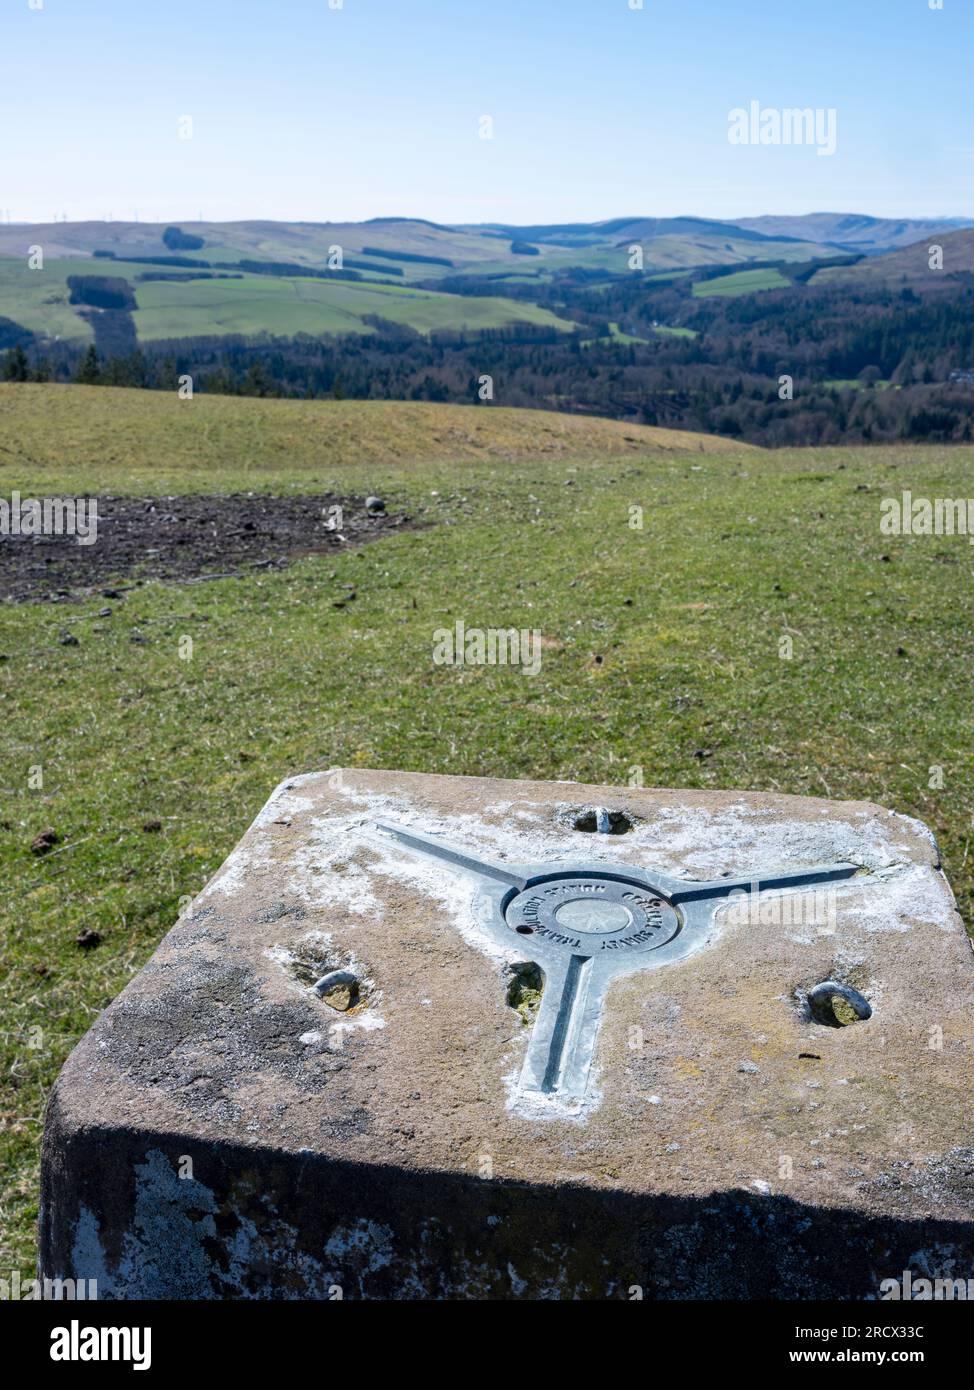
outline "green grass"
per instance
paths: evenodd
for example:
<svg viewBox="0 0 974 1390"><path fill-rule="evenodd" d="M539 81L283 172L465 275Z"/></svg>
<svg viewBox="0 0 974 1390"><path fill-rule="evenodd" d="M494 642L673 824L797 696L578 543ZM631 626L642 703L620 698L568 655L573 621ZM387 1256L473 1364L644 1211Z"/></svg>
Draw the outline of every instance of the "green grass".
<svg viewBox="0 0 974 1390"><path fill-rule="evenodd" d="M659 336L680 338L687 339L695 339L698 335L697 331L685 327L665 326L658 325L654 327L652 331Z"/></svg>
<svg viewBox="0 0 974 1390"><path fill-rule="evenodd" d="M756 256L754 241L726 236L682 234L641 239L635 234L620 241L616 234L609 240L566 248L539 243L539 257L504 257L476 262L463 268L466 274L500 273L512 269L511 262L520 262L522 270L539 272L546 280L557 272L575 268L610 271L616 274L642 274L647 282L662 283L676 280L696 268L725 265L729 267L745 265ZM790 260L808 260L823 252L804 243L770 242L762 246L762 257ZM641 244L644 252L644 271L636 272L629 270L629 246ZM425 279L436 273L436 267L426 267ZM760 275L758 271L745 271L741 273Z"/></svg>
<svg viewBox="0 0 974 1390"><path fill-rule="evenodd" d="M134 319L139 340L230 334L334 334L375 332L363 319L373 314L425 333L438 330L481 330L522 323L571 331L573 324L534 304L493 296L464 297L400 285L245 274L239 279L175 281L140 280L139 276L165 269L120 261L73 258L47 259L43 270L30 271L25 260L0 259L0 314L43 336L88 343L94 337L90 326L69 302L68 276L106 275L126 278L134 289L137 303Z"/></svg>
<svg viewBox="0 0 974 1390"><path fill-rule="evenodd" d="M493 296L464 297L397 286L316 279L245 275L241 280L143 283L137 286L138 310L134 316L140 340L216 334L333 334L374 332L363 320L363 315L376 315L423 332L452 329L480 330L521 323L572 330L573 324L538 306Z"/></svg>
<svg viewBox="0 0 974 1390"><path fill-rule="evenodd" d="M0 392L0 496L14 487L216 490L233 486L380 492L430 525L337 557L305 558L283 572L188 586L149 582L97 618L103 599L0 607L3 797L0 861L4 878L1 1267L31 1268L36 1210L36 1163L45 1096L69 1048L148 956L179 910L223 860L274 785L289 773L337 764L618 783L638 764L648 785L741 788L871 799L926 820L938 832L947 872L969 917L974 889L974 707L969 696L974 647L970 600L974 552L964 538L885 538L878 530L883 495L969 496L974 490L972 448L672 452L667 436L582 420L556 432L555 417L469 408L197 400L192 418L151 394L16 386ZM460 616L469 624L538 627L548 640L541 673L531 681L504 667L456 670L431 664L432 631ZM65 838L55 854L36 860L28 845L49 824ZM97 929L103 943L87 955L73 944L80 929ZM344 582L357 584L358 599L340 611L331 602ZM642 531L629 528L630 505L644 507ZM930 790L930 767L944 767L944 789ZM781 636L794 638L793 660L778 657ZM193 637L193 660L179 660L179 641ZM31 790L27 775L40 765L45 785ZM67 624L81 645L58 645ZM147 819L161 819L162 833L143 832Z"/></svg>
<svg viewBox="0 0 974 1390"><path fill-rule="evenodd" d="M630 334L622 330L617 322L609 322L609 334L603 338L583 340L582 346L586 347L596 344L615 344L619 345L642 344L647 343L647 339Z"/></svg>
<svg viewBox="0 0 974 1390"><path fill-rule="evenodd" d="M741 271L695 283L693 287L693 296L698 297L722 296L735 297L756 292L787 287L792 283L774 267Z"/></svg>
<svg viewBox="0 0 974 1390"><path fill-rule="evenodd" d="M859 391L872 389L883 390L889 389L892 384L888 379L878 379L869 386L858 379L827 379L822 383L825 388L833 390L855 390Z"/></svg>
<svg viewBox="0 0 974 1390"><path fill-rule="evenodd" d="M199 395L191 401L180 401L175 394L99 387L0 384L0 488L55 492L62 489L132 492L189 489L195 491L315 487L327 478L358 477L371 491L370 477L379 477L398 463L449 458L454 465L481 463L507 468L513 460L535 456L562 457L595 454L606 459L653 449L704 452L724 449L726 443L711 436L543 411L516 410L492 405L443 405L421 402L294 401Z"/></svg>
<svg viewBox="0 0 974 1390"><path fill-rule="evenodd" d="M609 326L610 334L610 340L623 344L638 344L647 342L648 340L644 338L630 334L622 330L617 322L610 322Z"/></svg>
<svg viewBox="0 0 974 1390"><path fill-rule="evenodd" d="M29 270L26 260L0 259L0 316L10 319L32 332L46 337L85 342L93 341L93 331L69 303L69 293L66 282L67 276L77 274L107 274L97 262L74 259L46 260L42 270Z"/></svg>

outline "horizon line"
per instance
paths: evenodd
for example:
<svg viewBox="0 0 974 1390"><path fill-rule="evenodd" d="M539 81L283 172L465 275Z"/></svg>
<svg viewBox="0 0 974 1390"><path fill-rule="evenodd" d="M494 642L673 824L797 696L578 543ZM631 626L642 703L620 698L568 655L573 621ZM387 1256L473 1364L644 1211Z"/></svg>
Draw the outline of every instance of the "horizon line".
<svg viewBox="0 0 974 1390"><path fill-rule="evenodd" d="M647 221L694 221L734 225L746 220L768 218L801 220L816 217L860 217L879 222L915 221L956 222L974 221L974 214L919 213L915 212L887 215L851 210L816 209L805 213L749 212L733 217L710 216L697 213L654 214L644 213L589 219L584 218L522 221L462 221L444 222L413 214L380 214L365 218L339 218L323 220L259 215L224 218L207 218L200 215L138 218L86 217L59 219L16 219L0 222L0 227L65 226L89 224L116 226L160 225L164 223L183 222L198 225L230 225L262 222L285 225L326 227L331 226L365 225L376 222L415 222L449 230L460 228L506 228L583 226L597 228L608 224Z"/></svg>

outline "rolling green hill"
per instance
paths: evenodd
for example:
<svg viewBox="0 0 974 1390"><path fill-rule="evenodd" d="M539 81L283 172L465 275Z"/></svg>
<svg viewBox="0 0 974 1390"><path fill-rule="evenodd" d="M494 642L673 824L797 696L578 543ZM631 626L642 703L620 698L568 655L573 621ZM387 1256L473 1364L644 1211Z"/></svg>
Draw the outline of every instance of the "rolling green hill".
<svg viewBox="0 0 974 1390"><path fill-rule="evenodd" d="M935 293L957 287L950 277L959 274L974 274L974 229L965 229L942 235L933 235L913 244L878 256L866 258L853 265L823 268L813 275L810 282L814 286L856 286L865 289L896 289L908 287L918 293ZM938 244L943 250L943 270L935 271L930 268L930 248Z"/></svg>
<svg viewBox="0 0 974 1390"><path fill-rule="evenodd" d="M124 277L135 293L134 327L139 341L231 334L328 335L375 332L375 317L427 333L439 330L475 331L527 324L571 332L570 318L532 303L531 287L558 284L558 276L628 276L631 246L642 247L644 280L718 267L742 272L696 289L697 296L742 294L787 283L778 272L761 269L770 262L807 263L835 255L827 234L839 230L867 252L898 244L911 229L935 233L958 254L955 270L970 266L974 231L949 231L933 223L888 223L880 219L815 215L809 218L745 219L740 225L698 218L622 218L596 223L527 227L494 225L449 227L419 219L383 218L361 223L195 222L172 228L159 223L97 222L0 226L0 316L43 338L91 342L93 317L70 304L66 281L71 274ZM868 259L854 269L820 271L822 283L846 274L866 280L876 277L923 283L914 247ZM337 246L348 277L322 278ZM44 250L45 271L27 271L28 251L37 245ZM471 280L491 279L495 294L483 295ZM478 289L477 294L442 293L442 289Z"/></svg>
<svg viewBox="0 0 974 1390"><path fill-rule="evenodd" d="M338 334L374 332L365 316L374 316L424 332L453 329L478 330L525 324L571 331L573 324L536 305L495 296L464 297L402 285L290 276L243 274L238 278L171 280L143 277L169 273L163 267L112 260L71 258L46 259L42 270L29 270L26 260L0 259L0 314L41 337L84 342L94 338L91 325L69 301L69 276L108 276L125 278L135 293L137 306L133 318L141 341L226 334ZM185 275L193 272L173 266L173 272Z"/></svg>
<svg viewBox="0 0 974 1390"><path fill-rule="evenodd" d="M106 387L0 384L0 488L91 487L117 491L189 487L193 490L264 486L287 475L293 488L319 482L326 472L422 465L445 457L456 462L495 462L500 467L525 458L626 457L646 452L708 453L725 451L728 443L716 437L577 415L499 407L382 401L295 401L206 395L182 402L175 394ZM735 447L744 454L761 452L743 444Z"/></svg>
<svg viewBox="0 0 974 1390"><path fill-rule="evenodd" d="M240 280L193 281L174 284L156 281L137 287L139 308L134 316L140 340L225 333L322 334L366 333L374 331L363 319L368 314L427 333L438 330L478 330L525 324L570 331L574 325L537 306L496 296L465 297L402 286L247 274Z"/></svg>
<svg viewBox="0 0 974 1390"><path fill-rule="evenodd" d="M522 297L505 297L505 286L527 289L568 271L627 275L630 245L643 246L645 278L707 266L744 266L757 259L808 260L824 254L816 245L795 239L773 240L751 231L700 219L623 219L575 228L447 227L417 219L389 218L354 225L259 222L191 223L174 230L157 223L65 223L0 226L0 316L43 339L90 343L96 316L69 303L68 276L108 276L125 278L135 295L134 326L139 342L226 334L323 335L375 332L375 317L427 333L439 330L474 331L529 324L569 332L574 323ZM496 295L441 293L438 283L454 276L492 278ZM341 247L343 268L359 278L322 278L335 247ZM44 270L30 270L26 261L32 246L44 249ZM267 266L267 272L251 273L256 262Z"/></svg>
<svg viewBox="0 0 974 1390"><path fill-rule="evenodd" d="M526 300L504 297L504 284L529 286L570 268L627 273L630 242L623 227L596 230L570 247L562 242L538 243L538 256L513 254L508 236L483 229L443 228L420 221L393 219L362 224L192 224L181 231L203 245L174 249L162 240L166 229L158 224L59 223L48 226L0 227L0 315L43 339L91 342L93 316L69 302L68 276L124 277L135 293L134 325L139 341L228 334L331 335L376 331L369 319L379 318L426 333L439 330L477 331L527 324L571 332L572 322ZM739 265L755 258L755 247L769 248L786 259L806 259L817 251L800 243L772 243L722 230L713 235L709 223L668 234L664 223L646 235L646 274L710 265ZM437 291L435 282L455 274L495 277L498 294L461 296ZM335 245L342 247L344 264L362 279L319 278ZM280 273L241 273L235 266L256 261L272 264ZM29 270L26 255L32 245L44 248L44 270ZM636 222L629 236L646 232L644 223ZM180 265L179 258L206 263L197 267ZM125 256L170 262L151 265ZM301 266L319 275L302 276Z"/></svg>
<svg viewBox="0 0 974 1390"><path fill-rule="evenodd" d="M770 237L793 237L851 251L860 251L873 255L910 245L922 239L933 238L937 240L955 230L972 225L971 219L943 218L910 219L880 218L861 214L813 213L804 215L784 216L768 215L739 219L732 225L739 229L751 230Z"/></svg>
<svg viewBox="0 0 974 1390"><path fill-rule="evenodd" d="M575 228L447 227L417 219L391 218L359 223L281 223L275 222L185 223L180 230L204 242L201 248L184 253L216 263L246 259L325 267L331 247L341 246L345 258L370 264L376 276L400 270L405 281L432 281L449 274L548 275L570 266L626 271L630 244L643 244L647 270L738 263L756 259L808 259L824 253L814 242L793 238L775 239L703 219L623 219ZM48 257L92 256L96 250L109 251L120 261L129 256L172 254L163 242L164 224L90 222L0 226L0 257L26 258L30 245L42 245ZM511 250L514 241L532 246L538 254L519 254Z"/></svg>

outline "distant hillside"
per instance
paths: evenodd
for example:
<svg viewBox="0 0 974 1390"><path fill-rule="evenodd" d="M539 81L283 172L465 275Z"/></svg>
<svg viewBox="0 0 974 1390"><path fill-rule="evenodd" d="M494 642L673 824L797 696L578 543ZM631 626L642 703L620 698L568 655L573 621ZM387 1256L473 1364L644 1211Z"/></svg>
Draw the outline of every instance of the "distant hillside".
<svg viewBox="0 0 974 1390"><path fill-rule="evenodd" d="M105 353L124 349L130 342L229 335L368 334L383 322L425 334L438 331L478 331L522 326L569 332L572 322L530 302L516 302L500 294L466 297L394 282L390 277L331 277L325 272L305 277L298 266L293 273L272 274L232 271L214 257L211 267L187 267L180 262L200 258L198 251L187 257L179 254L167 265L154 244L160 263L82 257L76 248L69 254L55 255L48 248L43 270L31 270L25 257L0 258L0 315L41 340L96 342ZM107 277L126 286L131 307L111 318L100 312L81 286Z"/></svg>
<svg viewBox="0 0 974 1390"><path fill-rule="evenodd" d="M957 288L957 280L950 277L965 274L974 274L974 228L942 234L931 233L923 239L902 249L862 260L851 266L827 268L816 272L811 281L814 287L845 285L854 285L872 289L893 289L908 287L918 293L934 293ZM930 269L930 247L938 244L943 250L943 271Z"/></svg>
<svg viewBox="0 0 974 1390"><path fill-rule="evenodd" d="M197 396L446 403L475 406L487 379L493 385L492 409L529 407L777 445L895 441L966 442L972 438L971 367L974 362L974 228L931 231L902 248L843 251L830 244L767 238L755 230L696 218L623 218L599 223L450 228L419 220L383 219L352 227L293 224L55 224L51 229L0 227L0 244L20 252L0 259L0 375L15 383L62 383L174 393L179 376L191 376ZM783 224L825 234L896 237L906 225L825 213ZM24 244L31 238L46 251L43 271L29 269ZM945 269L930 269L930 247L943 246ZM642 247L642 268L630 265L631 246ZM329 247L342 246L341 265L329 263ZM781 377L792 378L794 395L780 395ZM52 257L47 233L67 254Z"/></svg>
<svg viewBox="0 0 974 1390"><path fill-rule="evenodd" d="M408 256L427 255L464 265L497 257L499 248L484 236L413 219L385 219L366 223L296 223L265 221L177 223L182 231L201 240L202 246L190 254L213 262L244 258L325 268L332 248L340 245L346 257L362 256L368 244L384 252L400 250ZM26 257L29 244L41 244L49 256L89 256L99 250L109 251L119 258L172 253L164 240L166 224L137 222L83 222L0 226L0 256ZM372 267L373 273L389 275L389 264L380 262Z"/></svg>
<svg viewBox="0 0 974 1390"><path fill-rule="evenodd" d="M731 225L769 237L792 237L808 242L871 254L878 254L914 243L927 237L944 234L966 227L974 227L974 219L884 219L859 214L816 213L800 216L779 216L769 215L735 220Z"/></svg>
<svg viewBox="0 0 974 1390"><path fill-rule="evenodd" d="M628 217L593 223L549 224L522 226L511 224L487 224L485 228L471 227L471 231L483 230L551 245L571 248L606 242L617 246L629 241L643 241L666 237L711 238L718 242L727 239L729 226L738 229L737 240L765 243L769 240L797 240L796 236L780 238L775 234L748 229L740 230L743 224L696 217Z"/></svg>
<svg viewBox="0 0 974 1390"><path fill-rule="evenodd" d="M202 243L188 255L214 263L249 259L321 269L327 265L332 247L341 246L345 259L366 275L401 274L405 281L435 280L452 273L544 277L574 265L624 272L628 267L628 246L632 241L653 243L645 255L649 267L694 266L732 264L760 257L808 258L820 254L814 241L799 244L796 237L776 239L716 221L694 218L634 218L598 223L529 227L494 225L447 227L419 219L387 218L360 223L200 222L177 224L178 231ZM0 226L0 257L26 258L31 245L40 245L50 258L89 257L100 250L121 258L182 254L162 223L84 222ZM526 266L524 255L512 250L512 243L537 245L538 253ZM665 239L668 247L656 248Z"/></svg>
<svg viewBox="0 0 974 1390"><path fill-rule="evenodd" d="M138 342L226 335L369 334L389 323L420 332L473 332L522 326L571 332L572 317L538 305L536 292L566 276L604 278L631 275L630 245L641 245L645 275L712 267L745 267L756 261L807 262L831 253L809 241L768 238L754 231L699 218L624 218L595 224L543 227L448 227L421 219L383 218L362 223L196 222L187 223L97 222L0 225L0 317L14 326L0 331L0 347L16 339L18 328L40 340L91 343L107 354L129 350ZM104 286L71 291L70 278L112 276L128 308L105 317ZM34 246L43 250L43 270L29 268L28 259Z"/></svg>
<svg viewBox="0 0 974 1390"><path fill-rule="evenodd" d="M416 218L388 217L357 223L316 223L267 221L158 223L134 222L94 222L0 225L0 257L26 258L30 245L41 245L48 257L92 256L97 251L109 252L119 259L185 253L214 263L245 259L323 268L336 245L367 274L387 276L398 269L406 280L433 280L449 273L502 275L549 274L574 264L625 270L629 243L644 244L648 264L664 269L675 263L673 246L683 245L682 263L688 266L732 264L753 259L808 259L840 248L874 254L904 246L930 235L974 226L974 219L883 219L861 214L817 213L800 216L769 216L724 220L682 216L664 218L643 216L619 217L591 223L443 225ZM526 268L524 256L510 250L513 242L537 246L539 257ZM657 252L660 241L670 248L661 256Z"/></svg>

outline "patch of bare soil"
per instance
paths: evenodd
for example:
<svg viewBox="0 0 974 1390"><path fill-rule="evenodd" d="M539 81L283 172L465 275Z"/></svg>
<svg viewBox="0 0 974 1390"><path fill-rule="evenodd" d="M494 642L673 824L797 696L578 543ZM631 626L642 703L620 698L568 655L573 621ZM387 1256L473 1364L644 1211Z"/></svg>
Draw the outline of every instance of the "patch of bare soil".
<svg viewBox="0 0 974 1390"><path fill-rule="evenodd" d="M331 494L279 497L235 493L227 496L146 497L98 497L97 537L93 544L80 544L74 535L0 535L0 598L11 601L68 599L74 591L109 587L136 579L157 578L180 582L282 568L299 555L337 552L411 524L409 516L367 510L364 499L341 498Z"/></svg>

